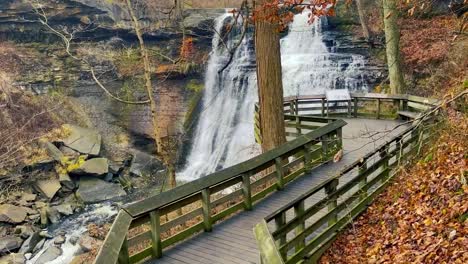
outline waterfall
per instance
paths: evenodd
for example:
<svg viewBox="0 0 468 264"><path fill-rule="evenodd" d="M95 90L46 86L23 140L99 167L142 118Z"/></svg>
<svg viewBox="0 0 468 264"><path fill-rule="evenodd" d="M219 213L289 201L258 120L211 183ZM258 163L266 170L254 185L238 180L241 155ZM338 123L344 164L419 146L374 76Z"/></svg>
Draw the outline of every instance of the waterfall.
<svg viewBox="0 0 468 264"><path fill-rule="evenodd" d="M231 14L224 14L216 19L215 24L216 31L212 43L213 49L208 62L205 80L205 92L202 103L202 108L190 152L187 161L187 166L178 176L178 180L189 181L195 179L220 169L240 162L251 156L254 148L253 119L252 117L257 96L255 89L256 81L253 44L251 37L246 37L240 40L240 28L234 28L225 39L220 36L226 24L232 24L234 19ZM222 73L217 73L228 64L230 57L229 51L238 41L242 41L234 53L232 61Z"/></svg>
<svg viewBox="0 0 468 264"><path fill-rule="evenodd" d="M219 36L226 24L233 23L233 15L225 14L216 19L215 24L216 32L212 44L213 48L208 62L205 80L205 93L203 98L202 107L190 152L187 158L185 167L177 176L179 180L190 181L243 161L259 153L261 149L255 143L253 128L254 105L257 100L255 61L252 36L248 33L233 56L233 60L221 74L217 73L229 61L229 53L223 43L232 48L239 39L240 29L234 31L224 40ZM333 47L327 47L323 38L327 24L326 18L316 19L312 26L308 22L308 13L295 15L294 22L290 25L288 35L281 40L284 95L288 96L323 93L327 90L336 89L346 89L353 90L368 89L365 80L365 60L363 56L352 54L342 54L333 52Z"/></svg>

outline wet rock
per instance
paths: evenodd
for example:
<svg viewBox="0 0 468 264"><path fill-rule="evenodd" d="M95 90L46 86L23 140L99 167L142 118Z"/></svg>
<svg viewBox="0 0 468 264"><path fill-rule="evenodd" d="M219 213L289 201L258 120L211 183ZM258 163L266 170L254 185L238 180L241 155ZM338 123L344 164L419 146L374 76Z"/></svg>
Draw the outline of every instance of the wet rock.
<svg viewBox="0 0 468 264"><path fill-rule="evenodd" d="M19 235L21 238L26 239L30 237L34 232L33 228L30 226L24 225L20 225L22 226L16 226L15 230L15 234Z"/></svg>
<svg viewBox="0 0 468 264"><path fill-rule="evenodd" d="M81 247L82 252L88 252L93 249L94 245L95 247L96 239L93 238L87 235L85 235L80 238L78 244L79 242L80 249Z"/></svg>
<svg viewBox="0 0 468 264"><path fill-rule="evenodd" d="M62 204L60 205L52 207L56 210L62 215L68 216L73 214L73 206L72 208L71 204Z"/></svg>
<svg viewBox="0 0 468 264"><path fill-rule="evenodd" d="M42 239L41 235L40 237L40 232L34 232L29 238L25 240L21 247L19 251L19 253L28 253L33 251L36 246Z"/></svg>
<svg viewBox="0 0 468 264"><path fill-rule="evenodd" d="M9 204L3 204L5 205L0 205L0 222L5 222L15 224L20 223L24 221L27 215L28 209L27 211L25 207L20 207Z"/></svg>
<svg viewBox="0 0 468 264"><path fill-rule="evenodd" d="M33 215L29 215L28 218L29 219L35 222L36 221L40 218L40 214L31 214Z"/></svg>
<svg viewBox="0 0 468 264"><path fill-rule="evenodd" d="M59 181L62 186L70 191L74 190L75 186L76 187L74 183L68 174L60 174L59 177Z"/></svg>
<svg viewBox="0 0 468 264"><path fill-rule="evenodd" d="M0 254L3 254L11 252L18 250L21 246L23 241L21 238L14 236L6 236L8 237L3 237L0 241Z"/></svg>
<svg viewBox="0 0 468 264"><path fill-rule="evenodd" d="M53 236L46 231L44 230L45 231L41 231L39 234L41 237L51 239L49 238L53 238Z"/></svg>
<svg viewBox="0 0 468 264"><path fill-rule="evenodd" d="M77 241L78 243L79 237L75 236L73 236L69 238L69 242L73 245L76 245Z"/></svg>
<svg viewBox="0 0 468 264"><path fill-rule="evenodd" d="M44 207L48 205L44 202L38 201L34 203L36 208L39 209Z"/></svg>
<svg viewBox="0 0 468 264"><path fill-rule="evenodd" d="M76 194L83 202L88 203L94 203L107 200L125 195L127 194L122 188L120 184L110 183L100 179L92 177L81 177L79 185L79 189L77 190Z"/></svg>
<svg viewBox="0 0 468 264"><path fill-rule="evenodd" d="M62 141L64 144L66 146L81 153L93 155L98 155L100 151L101 145L101 137L97 131L90 129L80 127L73 125L66 125L66 129L70 130L70 135Z"/></svg>
<svg viewBox="0 0 468 264"><path fill-rule="evenodd" d="M47 239L41 239L35 246L32 251L33 255L34 254L40 251L43 247L45 243L45 240Z"/></svg>
<svg viewBox="0 0 468 264"><path fill-rule="evenodd" d="M26 260L24 255L19 253L14 253L7 255L0 258L0 264L24 264Z"/></svg>
<svg viewBox="0 0 468 264"><path fill-rule="evenodd" d="M72 171L71 172L71 173L81 175L100 175L107 174L109 165L108 164L108 160L105 158L94 158L84 162L79 168Z"/></svg>
<svg viewBox="0 0 468 264"><path fill-rule="evenodd" d="M60 215L57 209L53 207L47 207L46 211L47 215L48 220L49 219L52 224L58 223L60 220Z"/></svg>
<svg viewBox="0 0 468 264"><path fill-rule="evenodd" d="M129 170L130 174L140 177L146 175L150 175L157 171L162 169L164 167L161 162L152 155L139 151L134 150L133 157Z"/></svg>
<svg viewBox="0 0 468 264"><path fill-rule="evenodd" d="M54 244L59 245L63 244L64 242L65 244L66 238L66 237L62 235L59 236L54 239Z"/></svg>
<svg viewBox="0 0 468 264"><path fill-rule="evenodd" d="M37 181L35 185L34 186L37 190L38 191L50 200L54 197L57 192L61 187L59 180L55 179L51 179L49 180L43 180Z"/></svg>
<svg viewBox="0 0 468 264"><path fill-rule="evenodd" d="M37 260L35 263L36 264L45 264L55 259L61 255L62 255L62 249L58 247L53 246L51 247L50 247L46 250L44 252Z"/></svg>
<svg viewBox="0 0 468 264"><path fill-rule="evenodd" d="M31 259L32 257L32 253L28 253L24 254L24 256L26 259L27 260Z"/></svg>

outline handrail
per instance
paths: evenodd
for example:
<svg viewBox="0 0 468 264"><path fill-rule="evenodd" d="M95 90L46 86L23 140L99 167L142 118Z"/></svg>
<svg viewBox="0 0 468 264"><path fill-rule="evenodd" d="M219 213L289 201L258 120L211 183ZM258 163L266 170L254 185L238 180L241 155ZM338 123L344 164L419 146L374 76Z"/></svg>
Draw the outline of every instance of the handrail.
<svg viewBox="0 0 468 264"><path fill-rule="evenodd" d="M246 161L162 193L122 207L94 263L114 263L118 259L119 263L135 263L148 257L159 258L162 254L162 249L186 238L199 231L210 231L214 223L221 220L239 210L251 210L254 203L261 199L274 190L281 190L285 184L306 173L313 167L331 159L336 152L340 149L342 144L341 129L347 123L342 120L312 117L306 117L306 119L320 121L326 124L278 147ZM129 251L136 252L130 248L143 243L144 249L130 256ZM177 213L176 219L165 220L165 215ZM172 233L164 234L173 228L182 225L182 230L178 230ZM187 206L191 206L189 212L181 212ZM235 188L228 193L222 193L229 188ZM137 232L129 232L129 230L137 230ZM133 235L127 239L128 233ZM290 116L286 118L297 118ZM184 225L191 223L188 227Z"/></svg>
<svg viewBox="0 0 468 264"><path fill-rule="evenodd" d="M306 259L308 263L315 263L331 244L339 232L365 209L372 200L382 191L395 174L394 168L398 167L402 159L419 149L421 145L428 137L422 128L421 123L431 122L430 116L425 116L414 122L408 122L410 126L356 161L342 169L337 175L324 181L264 218L254 229L254 234L261 232L270 224L275 226L274 230L270 233L257 240L260 250L260 255L263 263L269 263L271 257L275 262L277 255L281 256L281 263L296 263ZM420 97L404 95L400 97L407 103L422 104L426 106L424 113L433 113L430 111L439 101ZM276 252L265 253L262 243L274 243ZM424 109L419 105L415 105L414 109ZM315 197L315 202L310 202L310 197ZM399 96L392 96L392 100Z"/></svg>

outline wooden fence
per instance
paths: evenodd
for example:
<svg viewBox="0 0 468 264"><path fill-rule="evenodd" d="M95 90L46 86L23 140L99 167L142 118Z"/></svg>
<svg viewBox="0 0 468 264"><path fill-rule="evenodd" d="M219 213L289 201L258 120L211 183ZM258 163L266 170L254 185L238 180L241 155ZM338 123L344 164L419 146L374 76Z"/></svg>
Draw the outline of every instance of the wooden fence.
<svg viewBox="0 0 468 264"><path fill-rule="evenodd" d="M119 263L135 263L150 258L161 258L164 249L201 231L209 231L213 228L213 224L226 218L240 210L251 210L256 202L272 192L283 188L285 184L306 173L313 168L331 159L336 152L342 147L342 127L347 123L341 120L314 118L305 118L325 124L314 129L310 127L302 129L310 129L308 133L298 133L296 138L279 147L234 166L227 168L160 194L125 206L120 210L99 252L95 262L100 264Z"/></svg>
<svg viewBox="0 0 468 264"><path fill-rule="evenodd" d="M307 121L303 120L305 116L334 117L370 118L383 119L395 119L399 117L408 118L406 117L415 118L416 114L430 109L438 100L409 95L392 95L373 93L351 93L351 100L328 101L325 95L301 96L284 98L284 110L286 122L286 127L295 128L307 127ZM257 143L261 143L261 136L260 115L258 105L255 106L255 120L254 130ZM287 130L287 136L295 136L294 133ZM298 133L301 130L297 129Z"/></svg>
<svg viewBox="0 0 468 264"><path fill-rule="evenodd" d="M421 145L427 137L421 124L431 120L430 116L420 115L421 119L415 122L411 126L376 149L347 167L336 176L325 181L278 210L272 213L255 226L254 233L259 245L262 263L315 263L334 240L339 232L343 229L370 204L373 199L381 192L390 181L396 172L396 168L404 161L406 157L419 150ZM412 96L402 96L398 98L393 96L390 100L399 100L396 105L406 110L412 108L411 111L426 111L433 108L436 101ZM380 108L381 98L372 98L353 95L353 106L359 105L359 100L377 100L377 117L381 116ZM356 116L359 111L348 110L343 114ZM292 110L300 109L300 98L298 104L296 100L289 103L296 106ZM321 105L326 107L322 100Z"/></svg>

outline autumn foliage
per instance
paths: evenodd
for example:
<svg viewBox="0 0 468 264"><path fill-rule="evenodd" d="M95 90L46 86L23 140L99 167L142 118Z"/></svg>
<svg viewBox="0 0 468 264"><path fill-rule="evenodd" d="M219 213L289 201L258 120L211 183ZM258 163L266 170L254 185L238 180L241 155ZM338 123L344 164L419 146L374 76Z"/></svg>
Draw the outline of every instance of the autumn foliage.
<svg viewBox="0 0 468 264"><path fill-rule="evenodd" d="M185 37L182 42L182 44L180 50L180 59L183 61L189 61L192 57L194 53L194 49L193 38L191 37Z"/></svg>
<svg viewBox="0 0 468 264"><path fill-rule="evenodd" d="M327 252L322 256L321 263L468 263L468 185L467 181L468 165L468 143L466 139L468 128L468 115L449 110L449 120L442 125L446 126L434 145L424 155L422 160L409 169L403 171L379 198L338 238Z"/></svg>

